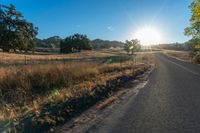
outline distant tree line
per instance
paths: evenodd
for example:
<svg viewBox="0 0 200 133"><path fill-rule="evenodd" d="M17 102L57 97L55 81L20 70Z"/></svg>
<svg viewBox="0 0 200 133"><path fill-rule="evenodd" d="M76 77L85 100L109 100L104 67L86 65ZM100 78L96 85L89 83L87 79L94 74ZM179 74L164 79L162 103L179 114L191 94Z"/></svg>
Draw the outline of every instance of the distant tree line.
<svg viewBox="0 0 200 133"><path fill-rule="evenodd" d="M112 48L123 47L124 45L124 43L119 41L111 41L107 40L95 39L96 40L92 40L91 42L93 49L108 49L114 47Z"/></svg>
<svg viewBox="0 0 200 133"><path fill-rule="evenodd" d="M4 52L8 52L11 50L15 51L18 50L23 50L27 51L29 50L34 51L35 45L35 41L38 29L31 23L26 21L21 13L17 11L15 6L11 4L11 5L8 6L4 5L0 5L0 47Z"/></svg>
<svg viewBox="0 0 200 133"><path fill-rule="evenodd" d="M123 47L124 45L124 43L119 41L115 41L103 40L99 39L91 40L85 35L80 34L76 33L76 34L69 36L64 39L60 38L62 37L56 36L50 37L46 39L37 39L36 42L36 50L38 50L43 51L42 49L44 48L44 52L45 51L48 51L49 48L49 51L50 51L54 49L60 48L60 52L62 53L66 53L79 52L82 50L86 50L97 49L95 50L102 49L116 48Z"/></svg>
<svg viewBox="0 0 200 133"><path fill-rule="evenodd" d="M61 41L60 45L60 49L61 53L67 53L76 52L80 52L82 50L88 50L97 49L95 50L102 49L107 49L112 48L123 47L124 45L124 43L119 41L113 41L97 39L93 40L88 39L86 35L76 34L74 34L74 35L66 37L65 39Z"/></svg>

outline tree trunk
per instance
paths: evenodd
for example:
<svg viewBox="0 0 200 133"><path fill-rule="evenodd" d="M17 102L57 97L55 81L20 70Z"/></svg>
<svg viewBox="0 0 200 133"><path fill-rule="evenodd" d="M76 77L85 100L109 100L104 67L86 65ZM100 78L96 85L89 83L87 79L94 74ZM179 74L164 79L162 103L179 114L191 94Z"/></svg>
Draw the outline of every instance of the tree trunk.
<svg viewBox="0 0 200 133"><path fill-rule="evenodd" d="M6 48L2 48L3 52L9 52L10 50Z"/></svg>

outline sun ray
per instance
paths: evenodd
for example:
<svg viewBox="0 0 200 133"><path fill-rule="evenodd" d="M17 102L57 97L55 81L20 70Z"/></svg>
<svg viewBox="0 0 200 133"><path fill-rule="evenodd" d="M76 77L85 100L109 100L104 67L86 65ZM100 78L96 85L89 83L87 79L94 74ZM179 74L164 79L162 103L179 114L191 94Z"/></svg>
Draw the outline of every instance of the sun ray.
<svg viewBox="0 0 200 133"><path fill-rule="evenodd" d="M160 44L161 43L163 39L162 40L162 35L160 31L157 29L153 27L149 27L145 26L147 27L143 27L139 29L134 33L133 37L141 41L141 44L144 45Z"/></svg>

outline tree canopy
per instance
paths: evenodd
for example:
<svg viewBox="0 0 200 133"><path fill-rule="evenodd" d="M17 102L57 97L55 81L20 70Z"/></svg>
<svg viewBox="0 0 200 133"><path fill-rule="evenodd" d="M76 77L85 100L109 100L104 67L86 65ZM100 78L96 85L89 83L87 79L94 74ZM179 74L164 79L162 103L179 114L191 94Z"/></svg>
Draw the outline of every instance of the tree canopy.
<svg viewBox="0 0 200 133"><path fill-rule="evenodd" d="M132 55L133 53L140 50L141 48L140 41L136 39L130 41L126 40L126 43L124 45L124 49L129 55L130 51Z"/></svg>
<svg viewBox="0 0 200 133"><path fill-rule="evenodd" d="M91 43L90 45L90 40L88 39L86 35L76 34L74 34L74 35L66 37L64 40L65 41L61 41L60 46L60 51L61 53L65 53L80 52L82 50L91 50L92 48Z"/></svg>
<svg viewBox="0 0 200 133"><path fill-rule="evenodd" d="M34 50L35 44L35 38L37 34L37 29L32 23L28 22L24 19L22 14L16 10L16 8L14 5L10 4L9 6L1 5L0 6L0 48L4 50L2 51L9 52L11 49L15 51L16 49L23 50Z"/></svg>
<svg viewBox="0 0 200 133"><path fill-rule="evenodd" d="M191 12L192 12L192 16L190 20L190 27L185 28L185 35L190 36L191 36L196 39L200 39L200 0L194 0L190 6Z"/></svg>

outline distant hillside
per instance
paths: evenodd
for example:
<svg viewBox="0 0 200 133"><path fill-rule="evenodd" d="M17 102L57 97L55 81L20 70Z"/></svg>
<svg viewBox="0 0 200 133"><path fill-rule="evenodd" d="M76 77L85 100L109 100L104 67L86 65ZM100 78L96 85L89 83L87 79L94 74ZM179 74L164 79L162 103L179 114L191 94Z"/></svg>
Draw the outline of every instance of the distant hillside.
<svg viewBox="0 0 200 133"><path fill-rule="evenodd" d="M151 47L154 48L159 48L169 50L178 50L182 51L180 50L189 51L193 51L194 49L195 44L196 46L196 41L192 39L184 43L177 43L165 44L155 45Z"/></svg>
<svg viewBox="0 0 200 133"><path fill-rule="evenodd" d="M62 39L58 36L52 36L54 37L50 37L46 39L37 39L36 47L41 48L59 48L60 46L60 42Z"/></svg>
<svg viewBox="0 0 200 133"><path fill-rule="evenodd" d="M37 49L45 48L46 49L51 49L60 48L60 43L62 40L63 39L58 36L52 36L54 37L50 37L46 39L37 39L37 41L36 45ZM124 43L119 41L112 41L106 40L97 39L93 40L90 42L94 50L95 49L104 49L114 47L114 48L119 47L123 47Z"/></svg>
<svg viewBox="0 0 200 133"><path fill-rule="evenodd" d="M91 43L93 47L93 49L104 49L114 47L114 48L119 47L123 47L124 43L123 42L115 41L104 40L98 39L94 39L96 40L92 40Z"/></svg>

